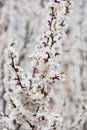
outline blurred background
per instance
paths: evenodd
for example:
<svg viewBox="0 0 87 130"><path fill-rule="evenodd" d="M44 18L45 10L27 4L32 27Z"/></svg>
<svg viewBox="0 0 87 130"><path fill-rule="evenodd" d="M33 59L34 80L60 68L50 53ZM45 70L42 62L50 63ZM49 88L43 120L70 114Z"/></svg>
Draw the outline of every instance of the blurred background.
<svg viewBox="0 0 87 130"><path fill-rule="evenodd" d="M65 30L67 35L65 40L63 44L63 51L64 49L63 55L61 61L61 66L62 66L66 76L66 80L64 83L58 84L58 88L54 90L54 95L52 99L50 99L51 111L55 111L62 115L64 118L64 130L87 130L87 0L73 0L73 14L72 14L70 26ZM3 111L5 114L6 108L6 103L3 97L3 96L5 92L5 87L6 87L3 80L7 74L5 69L4 66L5 62L4 53L4 49L8 46L11 41L12 37L13 38L17 39L17 42L16 49L19 54L19 63L21 67L25 70L26 74L28 74L30 61L29 60L29 54L31 54L38 43L37 44L37 39L40 35L42 31L42 27L44 20L45 15L46 17L47 6L48 0L0 0L0 111Z"/></svg>

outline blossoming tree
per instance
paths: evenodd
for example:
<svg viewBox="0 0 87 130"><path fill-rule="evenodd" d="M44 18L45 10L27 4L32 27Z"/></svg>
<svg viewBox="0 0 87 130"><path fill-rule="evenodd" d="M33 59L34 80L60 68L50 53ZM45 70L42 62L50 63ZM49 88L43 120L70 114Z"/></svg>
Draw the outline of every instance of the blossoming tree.
<svg viewBox="0 0 87 130"><path fill-rule="evenodd" d="M45 8L46 4L46 0L35 0L30 1L26 0L19 1L13 0L7 0L9 1L4 0L0 0L0 55L2 55L2 57L0 59L0 94L0 105L4 107L1 107L0 109L1 111L5 111L4 109L5 107L5 101L3 104L2 98L4 93L4 84L3 79L5 75L7 75L4 70L4 62L5 64L3 50L7 47L12 38L16 38L19 44L16 47L17 50L20 54L19 59L19 63L22 67L23 64L24 70L27 70L27 66L29 63L28 57L28 53L32 52L33 46L35 42L36 37L39 35L40 30L37 29L39 25L40 28L42 22L41 21L45 13L44 13L46 9ZM34 2L36 6L34 8L33 4ZM24 67L24 65L25 62L27 62L27 64L26 63ZM28 66L29 68L29 64ZM29 51L26 51L27 50Z"/></svg>
<svg viewBox="0 0 87 130"><path fill-rule="evenodd" d="M7 130L19 130L17 129L26 130L62 130L63 128L63 124L61 116L57 113L50 113L49 107L50 98L52 97L53 89L58 86L59 82L64 80L64 73L61 69L60 61L62 52L62 44L65 37L65 35L64 31L68 23L71 6L71 0L50 0L48 6L49 11L47 13L48 16L45 21L44 26L44 31L41 38L39 39L38 44L34 52L29 57L32 61L30 67L29 65L31 71L27 73L26 74L20 66L19 68L19 60L18 55L15 50L15 46L16 46L14 42L11 42L7 49L5 51L6 55L5 62L6 62L4 66L6 71L7 75L4 80L5 88L4 100L7 102L7 106L6 111L5 113L0 113L0 129Z"/></svg>

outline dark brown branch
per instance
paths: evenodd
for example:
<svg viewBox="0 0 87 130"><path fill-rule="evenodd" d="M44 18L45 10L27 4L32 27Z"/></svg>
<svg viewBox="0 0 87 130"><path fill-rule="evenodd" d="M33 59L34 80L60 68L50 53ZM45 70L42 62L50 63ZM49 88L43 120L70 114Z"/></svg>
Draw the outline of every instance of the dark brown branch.
<svg viewBox="0 0 87 130"><path fill-rule="evenodd" d="M21 83L19 75L17 73L18 69L17 71L17 68L15 68L14 59L11 54L11 57L12 63L10 64L14 70L16 74L18 83L18 86L19 84L22 89L24 88Z"/></svg>
<svg viewBox="0 0 87 130"><path fill-rule="evenodd" d="M34 130L35 126L36 125L32 125L27 119L26 121L32 129L33 130Z"/></svg>

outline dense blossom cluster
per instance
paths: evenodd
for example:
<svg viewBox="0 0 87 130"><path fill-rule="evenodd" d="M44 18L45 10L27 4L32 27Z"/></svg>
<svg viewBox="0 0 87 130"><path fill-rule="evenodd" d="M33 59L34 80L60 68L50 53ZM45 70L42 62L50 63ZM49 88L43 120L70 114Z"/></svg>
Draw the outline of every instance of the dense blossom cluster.
<svg viewBox="0 0 87 130"><path fill-rule="evenodd" d="M4 54L3 52L5 48L10 44L8 43L12 43L15 38L17 39L17 43L18 43L15 47L16 51L20 54L19 57L19 65L23 66L24 71L29 72L27 71L30 67L29 66L30 61L28 58L29 53L31 53L34 47L32 46L36 45L36 37L39 35L40 29L39 30L38 27L41 28L42 20L45 14L47 0L24 0L20 1L14 0L0 0L0 56L1 54L0 61L0 107L1 105L0 110L1 112L2 110L5 114L6 107L6 103L4 99L3 100L3 96L5 92L5 85L3 81L4 77L7 75L8 78L8 67L7 70L4 66L5 62ZM33 7L33 2L36 5L34 6Z"/></svg>
<svg viewBox="0 0 87 130"><path fill-rule="evenodd" d="M45 24L44 28L44 32L42 36L38 42L39 42L37 47L36 48L34 53L29 56L30 59L32 59L31 68L31 72L28 73L28 75L24 73L23 69L19 67L18 56L14 48L14 43L11 43L7 49L5 50L7 62L5 66L8 71L8 75L9 76L4 79L4 83L6 87L4 98L6 100L7 104L7 109L6 114L0 113L0 122L1 130L19 130L17 129L25 130L29 129L30 130L62 130L62 119L59 114L50 113L49 110L49 104L53 89L57 85L58 87L59 82L64 80L64 73L65 72L61 71L60 65L60 61L62 50L62 44L65 37L65 35L64 31L68 23L69 19L69 15L71 12L71 1L69 0L50 0L48 5L49 11L48 17Z"/></svg>

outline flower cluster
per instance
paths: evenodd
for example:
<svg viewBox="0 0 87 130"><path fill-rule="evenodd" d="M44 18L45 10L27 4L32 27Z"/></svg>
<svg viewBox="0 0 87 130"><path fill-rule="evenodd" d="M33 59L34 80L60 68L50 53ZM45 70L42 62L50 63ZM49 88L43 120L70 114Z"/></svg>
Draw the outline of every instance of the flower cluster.
<svg viewBox="0 0 87 130"><path fill-rule="evenodd" d="M59 82L64 80L64 74L60 67L60 61L62 50L62 45L65 35L64 30L66 26L69 19L69 15L71 7L71 1L69 0L63 0L65 1L59 0L50 0L49 5L48 4L49 12L47 20L46 18L46 23L44 27L44 31L43 35L39 41L38 46L37 46L35 51L30 57L32 60L32 65L31 63L32 68L30 73L29 71L29 75L24 74L23 69L21 69L18 65L18 56L12 44L5 50L5 52L8 58L7 57L8 62L8 66L10 66L8 70L9 76L8 78L4 80L6 85L7 85L6 92L4 96L4 98L7 102L8 106L8 110L6 116L4 117L1 113L0 120L1 118L0 124L3 129L10 130L20 129L21 128L25 130L29 129L30 130L61 130L62 128L62 121L61 117L57 114L51 113L50 115L49 109L49 105L50 97L52 97L52 91L54 87L55 89L56 83L58 87Z"/></svg>

